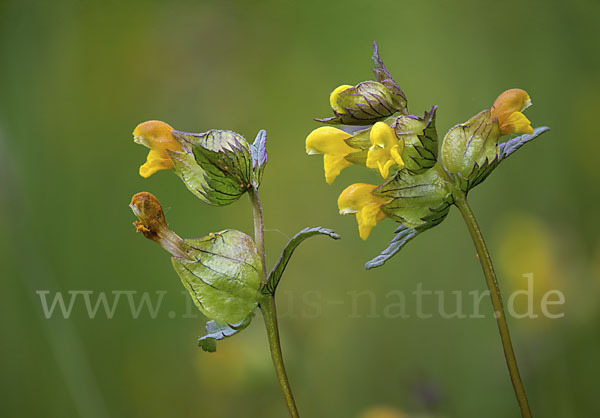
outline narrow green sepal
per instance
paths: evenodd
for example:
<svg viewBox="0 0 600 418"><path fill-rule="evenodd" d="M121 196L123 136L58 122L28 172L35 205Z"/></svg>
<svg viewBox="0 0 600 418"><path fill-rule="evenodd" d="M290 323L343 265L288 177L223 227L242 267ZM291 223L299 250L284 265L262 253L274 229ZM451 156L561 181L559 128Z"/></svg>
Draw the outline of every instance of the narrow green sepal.
<svg viewBox="0 0 600 418"><path fill-rule="evenodd" d="M251 238L242 232L234 230L226 230L200 239L184 239L182 245L186 248L186 252L192 259L187 259L172 257L172 263L183 284L189 292L199 310L207 317L220 323L237 324L245 320L257 307L261 280L262 264L255 245Z"/></svg>
<svg viewBox="0 0 600 418"><path fill-rule="evenodd" d="M216 352L216 341L229 337L239 332L244 329L250 324L253 315L251 313L245 320L238 324L234 325L230 325L214 321L208 321L206 324L206 335L198 339L198 345L206 352Z"/></svg>
<svg viewBox="0 0 600 418"><path fill-rule="evenodd" d="M314 227L312 228L306 228L298 233L288 242L275 266L268 276L267 283L261 293L270 294L274 294L283 273L295 249L306 239L316 235L326 235L336 240L342 238L332 230L320 227Z"/></svg>

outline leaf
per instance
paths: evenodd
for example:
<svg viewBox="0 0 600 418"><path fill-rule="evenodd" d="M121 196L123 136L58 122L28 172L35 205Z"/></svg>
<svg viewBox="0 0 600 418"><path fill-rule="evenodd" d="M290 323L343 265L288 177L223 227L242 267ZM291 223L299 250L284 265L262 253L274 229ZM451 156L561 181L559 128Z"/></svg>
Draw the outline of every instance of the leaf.
<svg viewBox="0 0 600 418"><path fill-rule="evenodd" d="M288 242L281 255L277 263L269 274L266 286L263 290L263 293L274 294L283 273L293 253L300 243L306 239L316 235L325 235L337 240L341 238L339 235L332 230L320 227L316 227L312 228L306 228L298 233Z"/></svg>
<svg viewBox="0 0 600 418"><path fill-rule="evenodd" d="M260 289L262 265L258 252L252 239L244 233L234 230L227 230L199 239L190 239L182 240L188 254L192 256L194 260L172 257L172 263L182 282L192 297L199 310L207 317L220 323L235 324L242 322L256 308Z"/></svg>
<svg viewBox="0 0 600 418"><path fill-rule="evenodd" d="M245 320L235 325L230 325L214 321L208 321L206 324L206 335L198 339L198 345L206 352L216 352L216 341L229 337L239 332L247 327L250 323L252 319L252 315L249 315Z"/></svg>
<svg viewBox="0 0 600 418"><path fill-rule="evenodd" d="M254 142L250 147L251 151L254 178L257 188L260 186L264 169L268 160L268 155L266 147L267 134L265 130L260 130Z"/></svg>
<svg viewBox="0 0 600 418"><path fill-rule="evenodd" d="M410 241L419 234L427 230L432 228L442 222L448 214L451 204L446 202L436 208L431 209L431 214L424 218L425 223L419 226L412 228L402 225L395 230L396 235L392 240L386 249L382 251L379 255L365 264L365 268L367 270L381 266L391 258L399 251Z"/></svg>

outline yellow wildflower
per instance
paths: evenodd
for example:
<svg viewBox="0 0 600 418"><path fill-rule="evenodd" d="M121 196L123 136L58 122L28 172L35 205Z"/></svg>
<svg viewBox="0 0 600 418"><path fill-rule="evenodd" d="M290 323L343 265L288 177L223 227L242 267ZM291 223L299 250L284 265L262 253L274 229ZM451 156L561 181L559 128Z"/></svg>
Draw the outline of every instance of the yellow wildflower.
<svg viewBox="0 0 600 418"><path fill-rule="evenodd" d="M491 119L497 118L501 134L506 135L512 133L518 133L533 134L533 129L530 122L522 112L532 104L530 97L526 91L519 89L511 89L502 93L495 101L491 109Z"/></svg>
<svg viewBox="0 0 600 418"><path fill-rule="evenodd" d="M404 165L401 155L404 148L404 142L398 139L394 131L390 126L383 122L376 122L373 126L370 132L370 138L372 145L368 152L366 166L370 168L378 169L383 178L388 178L390 166L397 164L401 169Z"/></svg>
<svg viewBox="0 0 600 418"><path fill-rule="evenodd" d="M351 153L358 151L346 144L345 140L351 137L351 135L339 129L332 127L320 127L310 133L306 139L306 152L309 154L324 154L324 163L325 177L328 184L331 184L343 169L353 164L344 158Z"/></svg>
<svg viewBox="0 0 600 418"><path fill-rule="evenodd" d="M389 202L389 199L379 197L372 194L372 191L378 186L362 183L357 183L346 188L340 195L338 199L338 206L340 214L356 214L360 237L365 240L369 237L371 229L380 221L383 220L386 216L381 209L381 206Z"/></svg>
<svg viewBox="0 0 600 418"><path fill-rule="evenodd" d="M134 142L138 143L150 148L147 158L146 163L140 166L139 173L142 177L147 178L159 170L172 169L173 164L166 150L177 151L183 151L182 147L172 134L173 128L169 125L160 121L153 120L144 122L138 125L133 132Z"/></svg>

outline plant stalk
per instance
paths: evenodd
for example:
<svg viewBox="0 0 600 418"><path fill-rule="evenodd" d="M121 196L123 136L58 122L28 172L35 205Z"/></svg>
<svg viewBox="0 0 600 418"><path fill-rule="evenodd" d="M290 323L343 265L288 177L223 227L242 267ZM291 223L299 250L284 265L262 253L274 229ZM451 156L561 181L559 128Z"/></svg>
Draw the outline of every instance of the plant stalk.
<svg viewBox="0 0 600 418"><path fill-rule="evenodd" d="M295 402L284 364L279 333L274 294L265 294L260 302L260 306L264 319L271 355L278 379L282 389L290 414L291 418L299 418L299 414ZM248 191L252 205L254 222L255 241L261 260L262 266L263 286L266 285L267 276L266 271L265 251L264 242L264 231L262 209L257 190L254 187Z"/></svg>
<svg viewBox="0 0 600 418"><path fill-rule="evenodd" d="M255 242L262 264L262 285L266 284L267 275L266 272L265 249L264 242L264 231L262 211L261 203L259 198L257 189L253 186L248 192L251 202L253 210L254 228Z"/></svg>
<svg viewBox="0 0 600 418"><path fill-rule="evenodd" d="M281 348L274 295L268 294L263 299L260 305L265 323L272 358L276 371L290 414L291 418L298 418L299 414L295 402L284 364Z"/></svg>
<svg viewBox="0 0 600 418"><path fill-rule="evenodd" d="M455 203L462 215L468 228L476 249L490 293L491 298L506 360L510 376L514 390L521 412L522 418L532 418L532 415L522 380L518 368L517 361L512 344L505 312L500 291L489 253L479 226L471 209L467 200L466 195L455 197Z"/></svg>

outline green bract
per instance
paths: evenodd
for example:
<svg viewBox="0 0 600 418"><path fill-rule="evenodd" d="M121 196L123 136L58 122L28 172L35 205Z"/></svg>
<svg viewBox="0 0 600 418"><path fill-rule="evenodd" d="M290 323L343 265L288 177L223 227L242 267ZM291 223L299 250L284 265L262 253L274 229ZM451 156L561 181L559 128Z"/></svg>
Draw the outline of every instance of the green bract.
<svg viewBox="0 0 600 418"><path fill-rule="evenodd" d="M464 178L468 178L474 173L476 164L478 166L484 165L487 161L491 161L497 156L498 150L498 141L501 135L497 120L490 120L490 110L485 110L474 116L465 123L457 125L450 129L444 138L441 147L441 160L447 172L453 174L457 174Z"/></svg>
<svg viewBox="0 0 600 418"><path fill-rule="evenodd" d="M429 170L422 174L412 174L407 170L398 170L394 176L374 190L372 194L391 200L380 208L387 216L410 228L420 227L431 222L428 218L434 212L439 213L439 208L447 209L453 200L449 189L443 177L439 175L438 170ZM443 214L439 214L435 219L438 224L445 217L447 210Z"/></svg>
<svg viewBox="0 0 600 418"><path fill-rule="evenodd" d="M430 168L436 163L438 152L438 140L435 122L437 106L435 106L421 118L412 115L404 116L399 116L391 126L394 130L398 138L404 140L404 149L402 156L405 168L412 173L421 173Z"/></svg>
<svg viewBox="0 0 600 418"><path fill-rule="evenodd" d="M254 144L250 145L241 135L231 131L213 130L203 133L190 133L173 130L173 135L183 146L184 152L168 151L173 163L175 172L183 181L189 190L206 203L218 206L225 206L237 200L252 187L259 187L267 160L267 155L265 146L266 132L260 131Z"/></svg>
<svg viewBox="0 0 600 418"><path fill-rule="evenodd" d="M230 324L237 324L245 321L257 306L261 280L262 268L261 261L254 243L250 237L243 233L235 230L227 230L199 239L184 239L182 245L193 260L172 257L172 263L182 282L190 294L199 310L207 317L221 323Z"/></svg>

